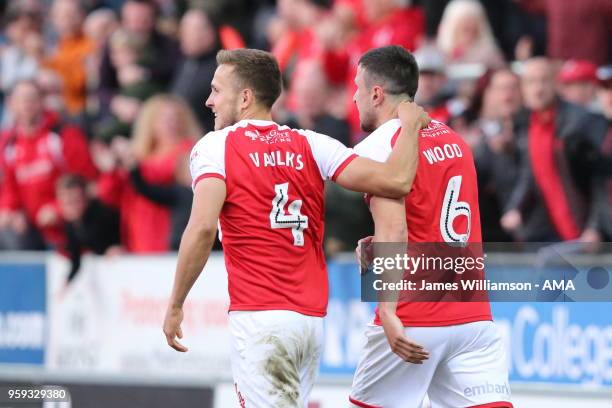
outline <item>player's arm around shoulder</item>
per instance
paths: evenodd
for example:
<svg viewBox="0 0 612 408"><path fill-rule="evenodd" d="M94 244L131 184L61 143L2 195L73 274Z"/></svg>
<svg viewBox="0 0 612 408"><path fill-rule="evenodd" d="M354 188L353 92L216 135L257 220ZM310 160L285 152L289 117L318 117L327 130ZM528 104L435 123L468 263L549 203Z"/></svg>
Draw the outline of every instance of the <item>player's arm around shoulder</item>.
<svg viewBox="0 0 612 408"><path fill-rule="evenodd" d="M409 193L415 176L418 164L418 141L419 131L429 125L431 119L421 107L412 102L402 102L398 108L398 113L401 123L401 130L396 144L386 162L381 163L363 157L359 157L352 161L336 179L336 182L347 189L369 193L377 196L391 198L401 198Z"/></svg>

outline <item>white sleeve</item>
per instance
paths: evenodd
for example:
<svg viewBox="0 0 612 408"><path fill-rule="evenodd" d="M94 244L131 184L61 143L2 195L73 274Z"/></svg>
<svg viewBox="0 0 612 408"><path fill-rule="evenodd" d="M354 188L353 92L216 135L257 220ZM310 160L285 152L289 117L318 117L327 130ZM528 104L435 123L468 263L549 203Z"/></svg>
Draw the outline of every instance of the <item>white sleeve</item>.
<svg viewBox="0 0 612 408"><path fill-rule="evenodd" d="M208 177L215 177L225 179L225 145L226 135L221 132L210 132L198 141L192 150L190 157L190 169L192 180L192 187L194 188L197 182L202 179Z"/></svg>
<svg viewBox="0 0 612 408"><path fill-rule="evenodd" d="M354 147L354 151L360 156L365 157L380 162L385 162L392 152L391 139L390 137L379 137L383 135L371 135L367 137Z"/></svg>
<svg viewBox="0 0 612 408"><path fill-rule="evenodd" d="M326 135L307 130L299 130L307 139L323 180L334 180L341 172L356 156L353 149L347 147L337 140Z"/></svg>

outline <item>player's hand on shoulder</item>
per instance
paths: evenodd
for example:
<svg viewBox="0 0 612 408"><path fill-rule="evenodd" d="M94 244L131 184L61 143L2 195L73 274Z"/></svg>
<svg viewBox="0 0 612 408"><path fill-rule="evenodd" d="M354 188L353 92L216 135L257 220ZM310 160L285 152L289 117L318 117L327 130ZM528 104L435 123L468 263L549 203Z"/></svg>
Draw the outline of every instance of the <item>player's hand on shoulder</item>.
<svg viewBox="0 0 612 408"><path fill-rule="evenodd" d="M425 110L414 102L408 101L404 101L399 104L398 109L398 116L400 120L403 128L404 127L421 130L427 127L431 121L431 118Z"/></svg>
<svg viewBox="0 0 612 408"><path fill-rule="evenodd" d="M183 319L183 310L175 308L169 307L166 314L163 326L163 331L166 337L168 345L177 351L182 352L187 352L188 348L184 346L176 340L176 336L181 340L183 336L182 330L180 326Z"/></svg>
<svg viewBox="0 0 612 408"><path fill-rule="evenodd" d="M381 320L384 331L392 351L405 361L414 364L423 364L429 357L429 353L421 346L409 340L404 333L404 327L399 317L394 314L388 315L380 314Z"/></svg>

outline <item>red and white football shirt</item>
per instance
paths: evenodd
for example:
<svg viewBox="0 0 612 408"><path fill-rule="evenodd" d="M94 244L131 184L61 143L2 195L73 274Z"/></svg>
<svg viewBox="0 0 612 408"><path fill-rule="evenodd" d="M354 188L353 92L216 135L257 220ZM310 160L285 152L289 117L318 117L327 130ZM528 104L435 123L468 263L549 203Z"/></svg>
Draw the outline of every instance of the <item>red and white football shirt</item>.
<svg viewBox="0 0 612 408"><path fill-rule="evenodd" d="M432 121L428 128L420 131L419 146L419 164L411 191L405 198L408 233L408 241L414 243L428 243L459 242L478 243L482 242L476 173L472 154L470 149L460 136L442 122ZM398 302L397 313L405 326L439 326L452 325L492 319L489 302ZM400 119L394 119L385 123L355 147L355 152L362 156L381 162L386 161L400 132ZM376 310L375 324L381 324Z"/></svg>
<svg viewBox="0 0 612 408"><path fill-rule="evenodd" d="M229 283L230 311L289 310L312 316L325 316L328 299L328 279L322 244L324 229L324 180L334 180L356 155L336 139L307 130L297 130L268 121L244 120L223 130L207 133L192 150L190 167L194 186L204 177L216 177L225 180L227 191L226 200L220 215L220 227Z"/></svg>

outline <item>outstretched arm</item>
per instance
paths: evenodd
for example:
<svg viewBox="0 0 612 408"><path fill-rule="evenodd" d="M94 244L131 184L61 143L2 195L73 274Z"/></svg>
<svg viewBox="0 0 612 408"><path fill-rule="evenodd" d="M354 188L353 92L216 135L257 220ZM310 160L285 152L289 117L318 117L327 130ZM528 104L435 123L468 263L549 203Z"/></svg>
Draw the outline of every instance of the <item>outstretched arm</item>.
<svg viewBox="0 0 612 408"><path fill-rule="evenodd" d="M409 193L417 170L418 162L418 141L419 131L429 125L431 119L421 107L412 102L401 102L398 108L398 113L401 123L401 131L396 144L391 154L385 163L381 163L365 158L359 157L353 160L338 176L335 181L342 186L351 190L363 192L382 197L393 198L401 198Z"/></svg>
<svg viewBox="0 0 612 408"><path fill-rule="evenodd" d="M175 337L182 338L182 331L180 325L183 318L183 305L188 294L206 264L213 245L217 229L217 221L226 196L226 186L224 181L217 178L205 178L197 183L194 190L194 198L190 218L181 241L178 254L178 261L173 288L164 323L163 330L169 346L180 352L186 352L187 348L178 342Z"/></svg>

